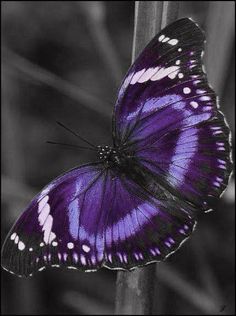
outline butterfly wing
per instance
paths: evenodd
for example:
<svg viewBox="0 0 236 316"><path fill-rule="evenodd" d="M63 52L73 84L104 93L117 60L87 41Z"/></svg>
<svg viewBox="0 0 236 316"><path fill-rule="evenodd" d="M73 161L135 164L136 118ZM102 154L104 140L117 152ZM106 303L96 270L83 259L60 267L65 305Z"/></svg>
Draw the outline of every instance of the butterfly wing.
<svg viewBox="0 0 236 316"><path fill-rule="evenodd" d="M159 191L159 199L155 199L133 181L111 169L104 169L102 165L90 164L72 170L57 178L47 186L34 198L25 211L15 224L8 235L2 249L2 266L8 271L19 276L29 276L48 267L64 267L86 271L95 271L103 266L115 268L131 269L136 266L163 259L177 248L191 234L194 224L194 209L185 203L173 198L166 199L164 192Z"/></svg>
<svg viewBox="0 0 236 316"><path fill-rule="evenodd" d="M195 226L195 208L186 203L170 195L166 198L166 192L158 186L158 198L154 198L152 194L149 194L147 190L138 185L128 177L114 176L111 186L113 196L110 210L104 234L105 248L105 266L111 269L126 269L130 270L138 266L142 266L146 264L163 260L169 255L178 249L183 242L187 239L192 232Z"/></svg>
<svg viewBox="0 0 236 316"><path fill-rule="evenodd" d="M27 276L48 266L63 266L85 270L96 270L101 264L103 260L103 224L105 220L106 209L103 202L107 200L106 191L107 182L105 173L101 165L93 164L89 164L72 170L57 178L44 188L41 193L35 197L13 227L7 237L2 250L2 266L7 270L18 275Z"/></svg>
<svg viewBox="0 0 236 316"><path fill-rule="evenodd" d="M184 18L171 24L161 31L148 45L133 64L123 82L118 97L114 114L114 143L118 146L125 148L139 159L140 164L155 176L157 180L162 182L168 190L190 201L202 209L208 209L212 204L212 199L219 196L226 187L231 168L229 137L229 130L222 114L217 107L216 95L208 84L206 76L203 70L202 59L205 38L203 33L197 25L189 19Z"/></svg>

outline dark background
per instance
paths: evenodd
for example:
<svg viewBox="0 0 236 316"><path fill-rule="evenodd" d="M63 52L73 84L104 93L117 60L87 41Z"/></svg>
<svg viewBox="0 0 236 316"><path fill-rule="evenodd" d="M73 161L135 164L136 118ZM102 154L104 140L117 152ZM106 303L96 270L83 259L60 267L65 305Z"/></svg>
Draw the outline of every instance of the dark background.
<svg viewBox="0 0 236 316"><path fill-rule="evenodd" d="M46 139L70 143L76 142L75 138L55 124L56 120L62 121L95 144L111 144L111 115L120 82L131 62L131 57L134 17L134 1L89 2L64 1L2 1L2 186L2 242L11 226L34 195L51 180L61 173L73 167L96 159L91 151L81 151L45 144ZM202 217L192 237L181 249L164 263L158 264L156 270L156 286L154 296L154 314L234 314L235 309L234 298L235 293L234 274L235 260L234 199L234 174L228 188L217 207L216 212L211 212ZM53 269L37 274L31 279L20 279L2 270L2 292L1 309L3 314L85 314L111 314L114 310L116 272L103 269L96 273L86 273ZM188 1L181 2L179 17L190 16L207 31L208 43L205 58L211 84L220 96L220 103L232 130L234 143L234 124L235 104L234 87L235 81L234 64L234 8L233 1Z"/></svg>

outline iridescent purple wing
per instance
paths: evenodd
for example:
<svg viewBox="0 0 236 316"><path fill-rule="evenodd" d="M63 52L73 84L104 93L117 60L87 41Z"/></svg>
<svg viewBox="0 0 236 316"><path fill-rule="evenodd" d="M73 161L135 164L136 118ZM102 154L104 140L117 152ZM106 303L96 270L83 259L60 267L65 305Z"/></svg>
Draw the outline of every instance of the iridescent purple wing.
<svg viewBox="0 0 236 316"><path fill-rule="evenodd" d="M149 44L140 55L130 69L121 87L115 109L114 116L114 141L119 147L124 147L139 159L140 164L144 166L150 172L171 192L195 204L201 209L207 210L212 206L211 199L219 195L225 189L231 169L229 137L229 131L222 114L217 107L216 93L209 87L202 65L203 46L205 38L203 33L197 25L189 19L185 18L177 21L163 29Z"/></svg>
<svg viewBox="0 0 236 316"><path fill-rule="evenodd" d="M2 249L2 266L8 271L19 276L31 276L34 272L41 271L48 267L64 267L86 271L95 271L103 266L111 268L130 269L139 265L161 260L178 248L183 241L189 236L194 226L194 217L195 209L186 203L170 197L166 202L165 193L159 188L159 200L153 197L131 180L110 169L104 169L99 165L87 165L75 169L59 177L51 183L39 194L33 199L29 206L15 224L7 237Z"/></svg>
<svg viewBox="0 0 236 316"><path fill-rule="evenodd" d="M221 193L226 187L231 168L230 153L230 148L228 140L229 135L229 131L224 122L221 114L207 122L202 122L197 125L179 128L171 130L167 133L160 133L160 136L136 149L136 154L140 162L158 178L162 178L167 188L172 188L184 198L190 201L196 205L201 209L207 210L214 207L215 199L219 197Z"/></svg>
<svg viewBox="0 0 236 316"><path fill-rule="evenodd" d="M158 34L153 39L143 50L129 70L123 81L118 95L118 99L115 106L114 117L115 122L114 127L116 143L120 144L126 141L130 131L134 128L141 118L153 113L159 108L163 108L172 101L179 101L181 99L175 100L175 93L181 90L180 84L196 81L199 76L205 79L205 75L202 71L201 55L203 50L204 36L201 30L189 19L185 18L177 21L169 25Z"/></svg>
<svg viewBox="0 0 236 316"><path fill-rule="evenodd" d="M42 192L35 197L22 215L17 221L11 230L4 244L2 252L2 266L7 270L15 274L23 276L28 276L49 266L55 267L64 266L71 268L77 268L83 270L95 270L100 267L103 260L103 231L105 216L107 211L103 204L107 198L106 193L106 177L101 165L89 164L72 170L59 177L44 188Z"/></svg>
<svg viewBox="0 0 236 316"><path fill-rule="evenodd" d="M194 229L196 209L185 202L173 197L169 193L168 200L165 191L158 186L158 198L154 198L152 194L149 193L134 182L125 177L114 176L111 183L112 201L106 226L104 234L105 248L105 259L104 266L113 269L121 269L130 270L138 266L142 266L146 264L163 260L169 255L178 249L183 242L187 239Z"/></svg>

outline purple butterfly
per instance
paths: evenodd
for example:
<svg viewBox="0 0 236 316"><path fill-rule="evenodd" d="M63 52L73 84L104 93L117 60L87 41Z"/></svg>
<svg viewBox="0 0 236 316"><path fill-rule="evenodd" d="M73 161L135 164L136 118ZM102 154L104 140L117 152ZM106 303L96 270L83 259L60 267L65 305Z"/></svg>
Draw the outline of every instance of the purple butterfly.
<svg viewBox="0 0 236 316"><path fill-rule="evenodd" d="M162 260L178 249L193 231L198 214L209 210L226 187L231 169L229 134L229 130L222 114L217 108L217 101L215 93L208 85L206 75L202 67L202 57L204 41L204 34L197 25L189 19L183 18L164 28L146 47L129 70L120 88L113 116L113 148L97 146L99 162L77 167L58 177L44 188L31 202L25 211L12 228L4 244L2 252L2 266L7 270L17 275L28 276L47 267L64 267L86 271L95 271L103 266L112 269L130 269L150 263Z"/></svg>

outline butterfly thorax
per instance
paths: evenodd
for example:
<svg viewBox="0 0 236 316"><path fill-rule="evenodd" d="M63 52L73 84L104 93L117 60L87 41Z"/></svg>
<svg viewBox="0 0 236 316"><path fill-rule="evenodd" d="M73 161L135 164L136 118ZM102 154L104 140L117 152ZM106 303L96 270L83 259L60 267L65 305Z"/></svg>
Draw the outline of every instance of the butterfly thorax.
<svg viewBox="0 0 236 316"><path fill-rule="evenodd" d="M99 160L100 160L111 167L121 167L121 168L127 165L129 160L130 160L130 154L119 148L107 146L98 146L98 154Z"/></svg>

